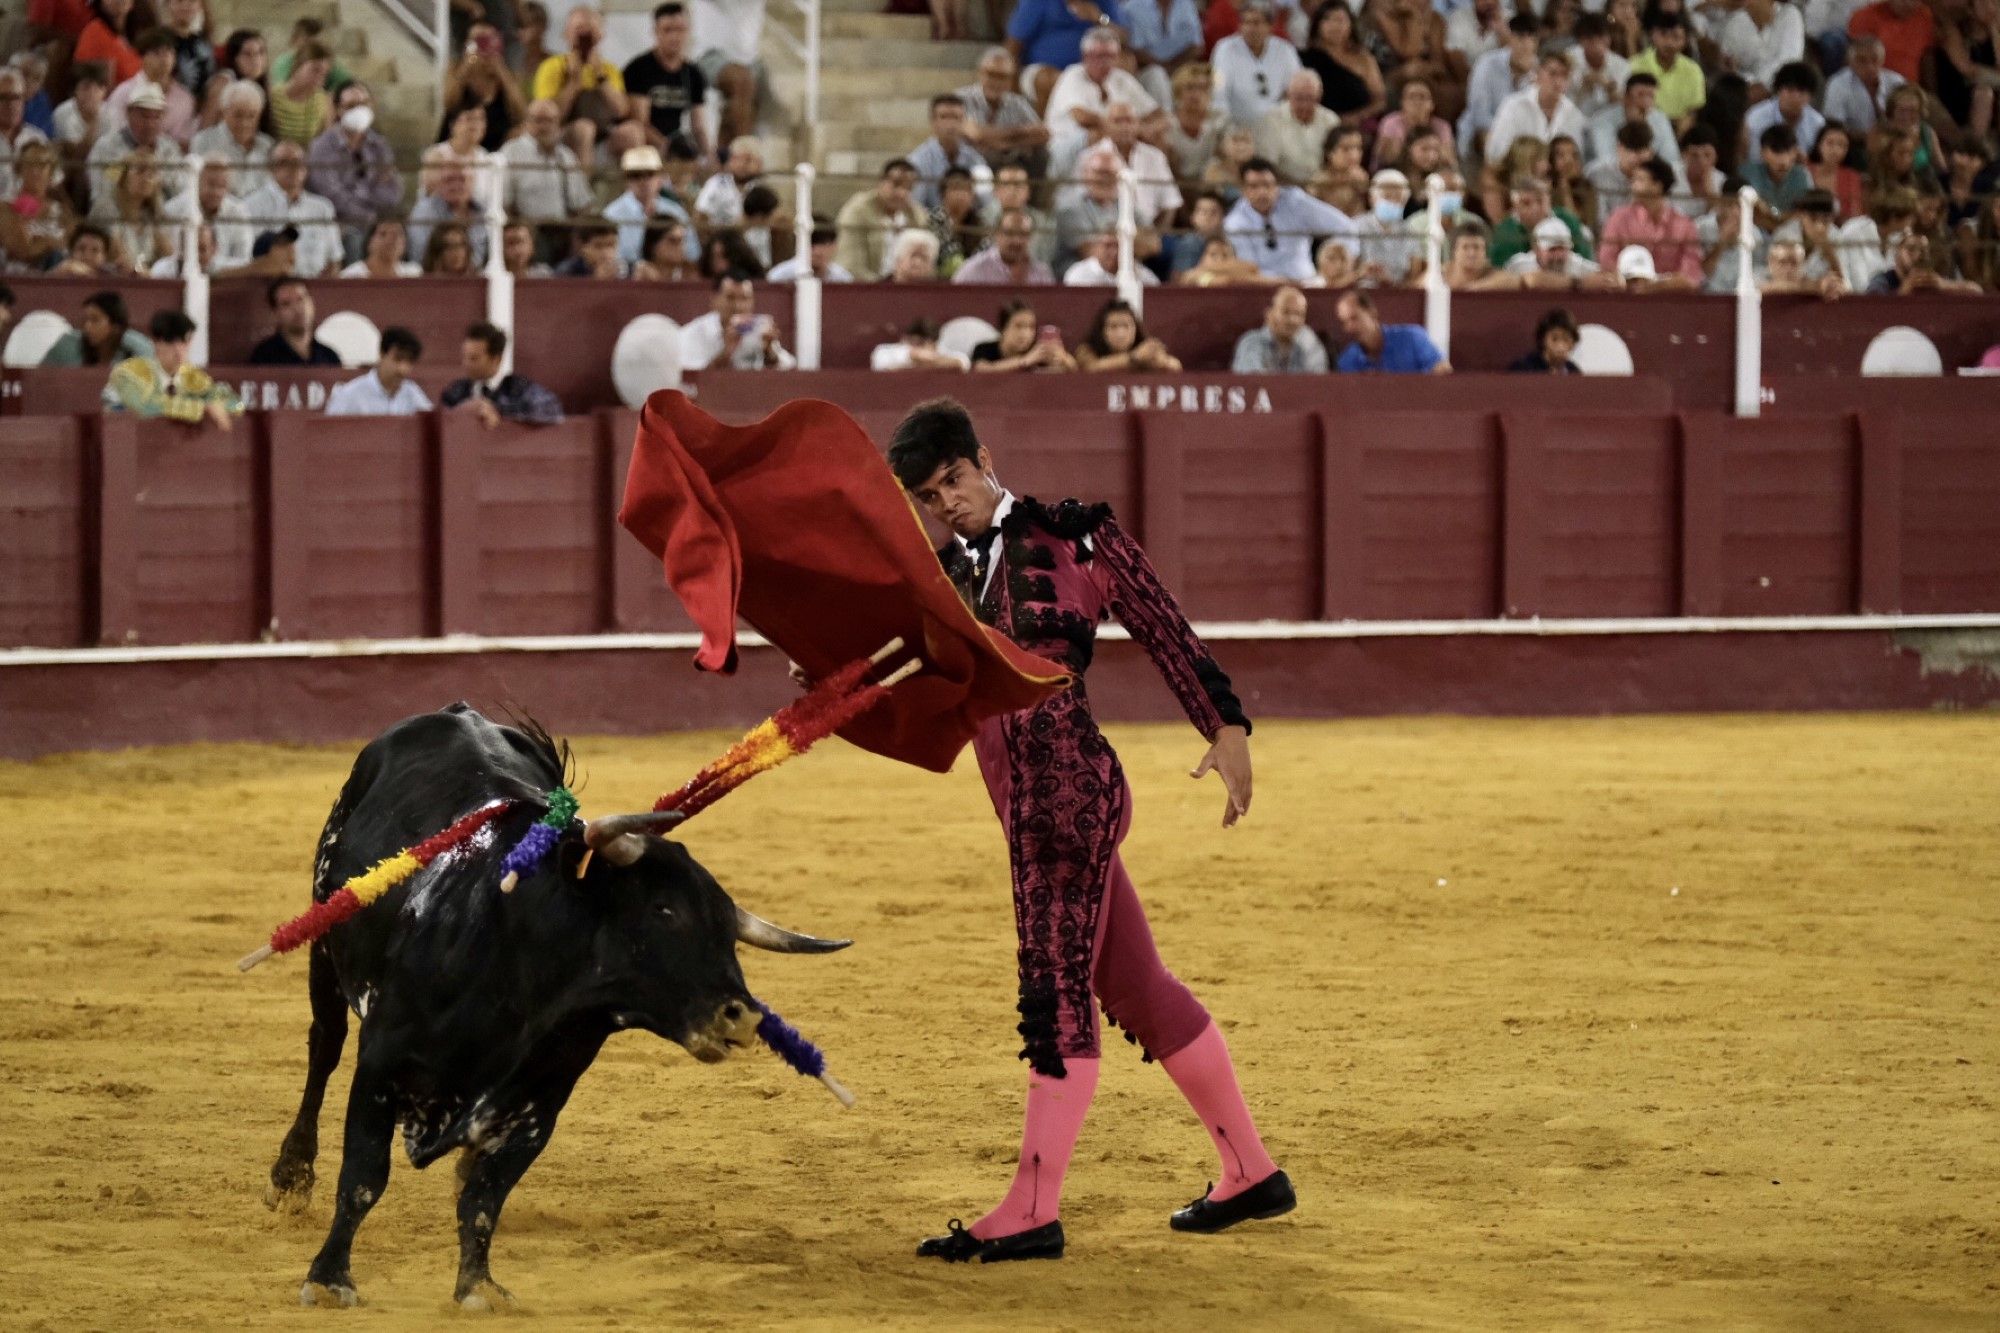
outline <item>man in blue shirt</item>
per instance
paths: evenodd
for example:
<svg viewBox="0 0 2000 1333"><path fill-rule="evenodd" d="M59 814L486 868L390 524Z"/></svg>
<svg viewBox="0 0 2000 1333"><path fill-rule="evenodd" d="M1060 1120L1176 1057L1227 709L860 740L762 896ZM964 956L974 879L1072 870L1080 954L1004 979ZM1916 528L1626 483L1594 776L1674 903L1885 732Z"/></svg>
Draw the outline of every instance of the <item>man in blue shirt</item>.
<svg viewBox="0 0 2000 1333"><path fill-rule="evenodd" d="M1140 80L1163 108L1174 106L1170 77L1180 65L1203 58L1202 16L1194 0L1130 0L1124 7L1128 47L1137 60Z"/></svg>
<svg viewBox="0 0 2000 1333"><path fill-rule="evenodd" d="M1117 0L1021 0L1007 25L1005 46L1022 67L1021 91L1033 101L1038 113L1045 107L1057 78L1065 68L1081 61L1081 38L1095 27L1107 25L1123 28L1125 19Z"/></svg>
<svg viewBox="0 0 2000 1333"><path fill-rule="evenodd" d="M1367 292L1352 289L1341 296L1336 311L1343 332L1351 341L1338 358L1336 369L1343 373L1375 372L1413 374L1449 374L1452 369L1423 327L1416 325L1383 325Z"/></svg>
<svg viewBox="0 0 2000 1333"><path fill-rule="evenodd" d="M1314 238L1329 235L1359 258L1356 223L1345 214L1295 186L1279 186L1276 166L1265 158L1251 158L1242 168L1242 196L1224 219L1224 230L1240 258L1254 262L1263 275L1302 283L1314 277Z"/></svg>

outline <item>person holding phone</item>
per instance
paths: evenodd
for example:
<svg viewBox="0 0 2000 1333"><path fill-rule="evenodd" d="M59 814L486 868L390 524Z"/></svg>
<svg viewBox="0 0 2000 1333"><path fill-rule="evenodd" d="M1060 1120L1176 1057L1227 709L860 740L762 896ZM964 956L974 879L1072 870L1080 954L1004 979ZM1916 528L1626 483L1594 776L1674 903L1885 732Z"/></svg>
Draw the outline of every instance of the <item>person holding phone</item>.
<svg viewBox="0 0 2000 1333"><path fill-rule="evenodd" d="M997 321L999 332L996 338L976 345L971 352L971 370L982 373L1029 371L1072 371L1077 368L1075 360L1065 349L1060 329L1052 324L1039 324L1034 310L1026 301L1015 300L1002 307Z"/></svg>
<svg viewBox="0 0 2000 1333"><path fill-rule="evenodd" d="M580 6L570 11L565 24L566 52L546 58L536 72L532 99L555 101L565 121L564 139L582 162L593 162L597 142L628 116L629 104L621 71L602 57L603 17L595 7Z"/></svg>
<svg viewBox="0 0 2000 1333"><path fill-rule="evenodd" d="M683 371L718 369L758 370L795 368L796 360L781 344L774 318L756 311L752 276L745 270L733 268L715 277L712 310L681 328L681 367Z"/></svg>

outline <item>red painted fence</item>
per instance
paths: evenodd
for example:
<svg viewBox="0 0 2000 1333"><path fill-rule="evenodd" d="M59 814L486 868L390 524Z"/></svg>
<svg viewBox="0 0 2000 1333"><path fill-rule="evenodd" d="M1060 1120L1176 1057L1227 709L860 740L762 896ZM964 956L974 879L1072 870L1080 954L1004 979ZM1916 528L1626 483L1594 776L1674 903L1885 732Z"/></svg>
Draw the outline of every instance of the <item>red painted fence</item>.
<svg viewBox="0 0 2000 1333"><path fill-rule="evenodd" d="M1659 381L1524 386L1517 378L1463 376L1437 385L1421 409L1398 403L1394 383L1318 380L1313 408L1279 404L1300 381L1232 381L1273 398L1263 413L982 408L978 418L1010 484L1026 493L1107 498L1128 519L1196 618L1226 621L2000 611L2000 418L1944 408L1804 414L1745 422L1718 413L1674 411ZM571 634L687 628L651 560L613 525L635 414L609 411L546 428L483 428L455 416L356 420L286 412L254 414L230 434L110 416L0 420L0 647L477 634ZM857 413L878 440L899 410L884 403Z"/></svg>

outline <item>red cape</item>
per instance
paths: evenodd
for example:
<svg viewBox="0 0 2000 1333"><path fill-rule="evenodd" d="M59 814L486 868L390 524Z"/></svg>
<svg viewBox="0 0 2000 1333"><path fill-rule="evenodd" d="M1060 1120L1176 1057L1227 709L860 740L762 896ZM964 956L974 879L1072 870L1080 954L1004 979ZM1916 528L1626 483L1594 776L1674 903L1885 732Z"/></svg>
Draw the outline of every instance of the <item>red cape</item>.
<svg viewBox="0 0 2000 1333"><path fill-rule="evenodd" d="M888 665L921 651L925 669L839 734L864 749L935 771L946 771L985 718L1030 707L1066 684L1064 668L1023 650L976 621L943 571L915 512L866 433L841 408L826 402L795 400L750 427L725 427L676 391L652 394L641 415L619 521L662 561L668 581L703 635L696 666L727 673L736 667L735 626L738 616L816 678L901 636L908 648Z"/></svg>

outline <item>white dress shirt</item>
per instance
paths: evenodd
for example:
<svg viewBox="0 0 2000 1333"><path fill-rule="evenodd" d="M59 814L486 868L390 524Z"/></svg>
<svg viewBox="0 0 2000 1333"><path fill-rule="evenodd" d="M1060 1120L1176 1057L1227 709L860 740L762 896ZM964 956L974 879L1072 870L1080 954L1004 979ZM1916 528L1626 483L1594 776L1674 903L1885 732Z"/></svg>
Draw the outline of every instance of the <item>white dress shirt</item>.
<svg viewBox="0 0 2000 1333"><path fill-rule="evenodd" d="M1241 34L1233 34L1215 44L1210 62L1221 87L1221 101L1233 123L1253 128L1268 110L1283 102L1289 79L1303 67L1295 48L1275 34L1270 37L1261 56L1253 54Z"/></svg>
<svg viewBox="0 0 2000 1333"><path fill-rule="evenodd" d="M1553 115L1544 114L1539 101L1539 89L1531 86L1513 94L1501 103L1485 142L1486 161L1500 162L1517 138L1532 137L1546 144L1558 137L1567 136L1577 141L1580 147L1586 121L1576 105L1566 94L1560 101Z"/></svg>
<svg viewBox="0 0 2000 1333"><path fill-rule="evenodd" d="M325 409L327 415L395 416L412 415L431 410L432 403L413 379L405 378L393 395L386 392L375 369L367 374L336 386L330 391Z"/></svg>
<svg viewBox="0 0 2000 1333"><path fill-rule="evenodd" d="M1719 42L1723 55L1733 62L1737 73L1750 83L1771 87L1778 68L1788 62L1802 60L1804 53L1804 22L1800 12L1793 4L1779 2L1776 6L1773 21L1760 30L1746 10L1737 10L1722 26Z"/></svg>
<svg viewBox="0 0 2000 1333"><path fill-rule="evenodd" d="M780 345L776 346L769 363L762 361L761 354L756 366L726 360L729 344L725 338L719 314L711 311L684 325L680 329L682 370L775 368L783 370L793 369L796 364L795 357Z"/></svg>
<svg viewBox="0 0 2000 1333"><path fill-rule="evenodd" d="M1224 230L1240 258L1251 260L1263 274L1302 283L1314 275L1313 242L1317 236L1334 235L1353 256L1360 257L1356 223L1345 214L1295 186L1284 186L1268 215L1257 212L1247 199L1240 199L1225 217Z"/></svg>
<svg viewBox="0 0 2000 1333"><path fill-rule="evenodd" d="M288 223L297 228L299 235L295 250L294 275L305 278L315 278L327 273L343 256L343 241L332 201L303 189L296 200L288 200L274 181L242 201L250 220L250 230L259 232L276 229Z"/></svg>

